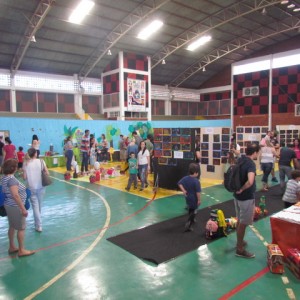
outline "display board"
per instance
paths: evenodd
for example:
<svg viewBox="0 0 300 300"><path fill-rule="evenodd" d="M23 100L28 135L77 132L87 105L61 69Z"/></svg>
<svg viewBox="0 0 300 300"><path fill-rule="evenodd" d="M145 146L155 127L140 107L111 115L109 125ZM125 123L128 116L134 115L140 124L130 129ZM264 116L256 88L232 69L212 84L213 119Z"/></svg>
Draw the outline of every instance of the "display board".
<svg viewBox="0 0 300 300"><path fill-rule="evenodd" d="M194 161L194 154L195 146L194 148L195 138L194 131L190 128L154 128L154 164L155 162L154 171L154 176L155 180L159 175L158 184L161 187L169 189L178 189L177 183L180 179L188 174L188 167L190 163Z"/></svg>
<svg viewBox="0 0 300 300"><path fill-rule="evenodd" d="M190 128L154 128L154 155L158 160L158 165L163 165L176 166L179 159L189 160L190 162L194 160L194 139L193 130Z"/></svg>
<svg viewBox="0 0 300 300"><path fill-rule="evenodd" d="M248 144L256 143L259 144L259 143L263 137L267 134L268 128L269 127L263 126L245 126L243 127L236 127L236 140L239 145L240 145L241 149L241 154L245 154L245 148L246 148Z"/></svg>
<svg viewBox="0 0 300 300"><path fill-rule="evenodd" d="M200 140L201 167L201 177L206 178L223 179L223 175L226 162L227 164L227 156L230 147L230 143L231 131L229 127L208 127L206 128L196 129L195 135L196 139Z"/></svg>
<svg viewBox="0 0 300 300"><path fill-rule="evenodd" d="M300 137L300 125L280 125L276 126L276 128L279 133L278 135L278 139L280 143L283 142L287 145L290 144L292 144L294 139Z"/></svg>
<svg viewBox="0 0 300 300"><path fill-rule="evenodd" d="M195 160L195 141L200 141L201 167L201 178L211 178L219 180L223 180L224 169L227 162L227 156L230 146L231 131L229 127L207 127L203 128L154 128L154 153L157 163L157 168L159 176L159 186L167 188L177 188L177 183L180 178L188 174L188 165Z"/></svg>

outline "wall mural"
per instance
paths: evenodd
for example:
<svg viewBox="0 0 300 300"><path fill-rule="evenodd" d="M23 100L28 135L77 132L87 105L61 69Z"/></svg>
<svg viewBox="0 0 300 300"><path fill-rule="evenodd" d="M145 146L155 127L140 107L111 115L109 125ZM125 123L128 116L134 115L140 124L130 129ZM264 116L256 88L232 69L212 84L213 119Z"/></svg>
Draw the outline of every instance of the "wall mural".
<svg viewBox="0 0 300 300"><path fill-rule="evenodd" d="M0 121L0 129L9 130L11 139L13 143L16 147L22 146L26 152L29 147L30 149L33 134L37 135L41 143L40 149L42 154L49 150L51 146L56 153L62 154L64 141L67 136L72 136L73 143L79 144L83 135L85 130L89 129L90 133L94 134L97 140L98 140L103 132L111 146L116 150L118 149L119 134L131 137L133 131L137 131L140 136L145 139L149 133L153 135L153 128L184 128L188 127L192 128L207 127L226 127L230 126L230 120L214 120L210 121L200 120L170 121L136 121L88 120L33 119L21 118L2 117Z"/></svg>

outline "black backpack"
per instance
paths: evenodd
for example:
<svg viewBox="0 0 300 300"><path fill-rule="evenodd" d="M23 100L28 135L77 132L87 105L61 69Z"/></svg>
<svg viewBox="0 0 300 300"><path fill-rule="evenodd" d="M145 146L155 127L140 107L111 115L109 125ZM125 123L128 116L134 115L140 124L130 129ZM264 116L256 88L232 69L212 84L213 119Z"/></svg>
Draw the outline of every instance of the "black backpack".
<svg viewBox="0 0 300 300"><path fill-rule="evenodd" d="M241 178L240 169L243 162L240 158L237 163L233 165L232 164L224 174L224 187L230 192L234 192L239 191L243 184L241 182Z"/></svg>

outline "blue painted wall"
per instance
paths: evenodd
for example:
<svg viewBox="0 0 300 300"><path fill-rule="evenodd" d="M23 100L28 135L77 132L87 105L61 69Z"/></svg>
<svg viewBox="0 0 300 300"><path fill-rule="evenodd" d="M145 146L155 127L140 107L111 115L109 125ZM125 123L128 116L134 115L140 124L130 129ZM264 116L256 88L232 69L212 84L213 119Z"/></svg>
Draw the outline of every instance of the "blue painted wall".
<svg viewBox="0 0 300 300"><path fill-rule="evenodd" d="M62 154L63 150L63 141L71 133L73 136L73 142L82 135L85 129L89 129L91 134L95 134L96 139L100 138L101 134L104 133L113 147L117 150L118 146L119 135L131 136L131 132L135 130L139 131L140 135L144 137L149 133L153 133L153 128L186 128L219 127L231 127L230 119L222 120L196 120L174 121L153 121L149 122L143 121L130 121L82 120L69 120L47 119L35 119L21 118L1 117L0 122L0 132L4 130L9 130L11 140L16 147L23 146L25 152L30 147L33 133L37 135L41 143L41 154L49 150L51 143L54 147L54 151Z"/></svg>

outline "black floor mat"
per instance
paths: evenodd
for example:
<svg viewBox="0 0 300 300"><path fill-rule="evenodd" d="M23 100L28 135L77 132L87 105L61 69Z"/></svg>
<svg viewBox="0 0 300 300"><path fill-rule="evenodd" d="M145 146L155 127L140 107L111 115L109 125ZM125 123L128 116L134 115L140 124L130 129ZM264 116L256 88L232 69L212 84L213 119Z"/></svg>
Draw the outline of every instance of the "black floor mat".
<svg viewBox="0 0 300 300"><path fill-rule="evenodd" d="M184 232L184 225L187 219L187 214L146 227L112 237L107 239L113 243L140 258L158 264L168 261L174 258L196 249L202 245L214 241L205 239L205 226L207 221L210 216L210 211L215 208L223 210L225 217L235 216L235 212L233 199L225 202L201 209L197 213L193 232ZM268 193L257 192L255 196L257 205L262 194L266 195L266 208L268 211L268 216L283 209L283 204L281 192L279 185L270 188Z"/></svg>

